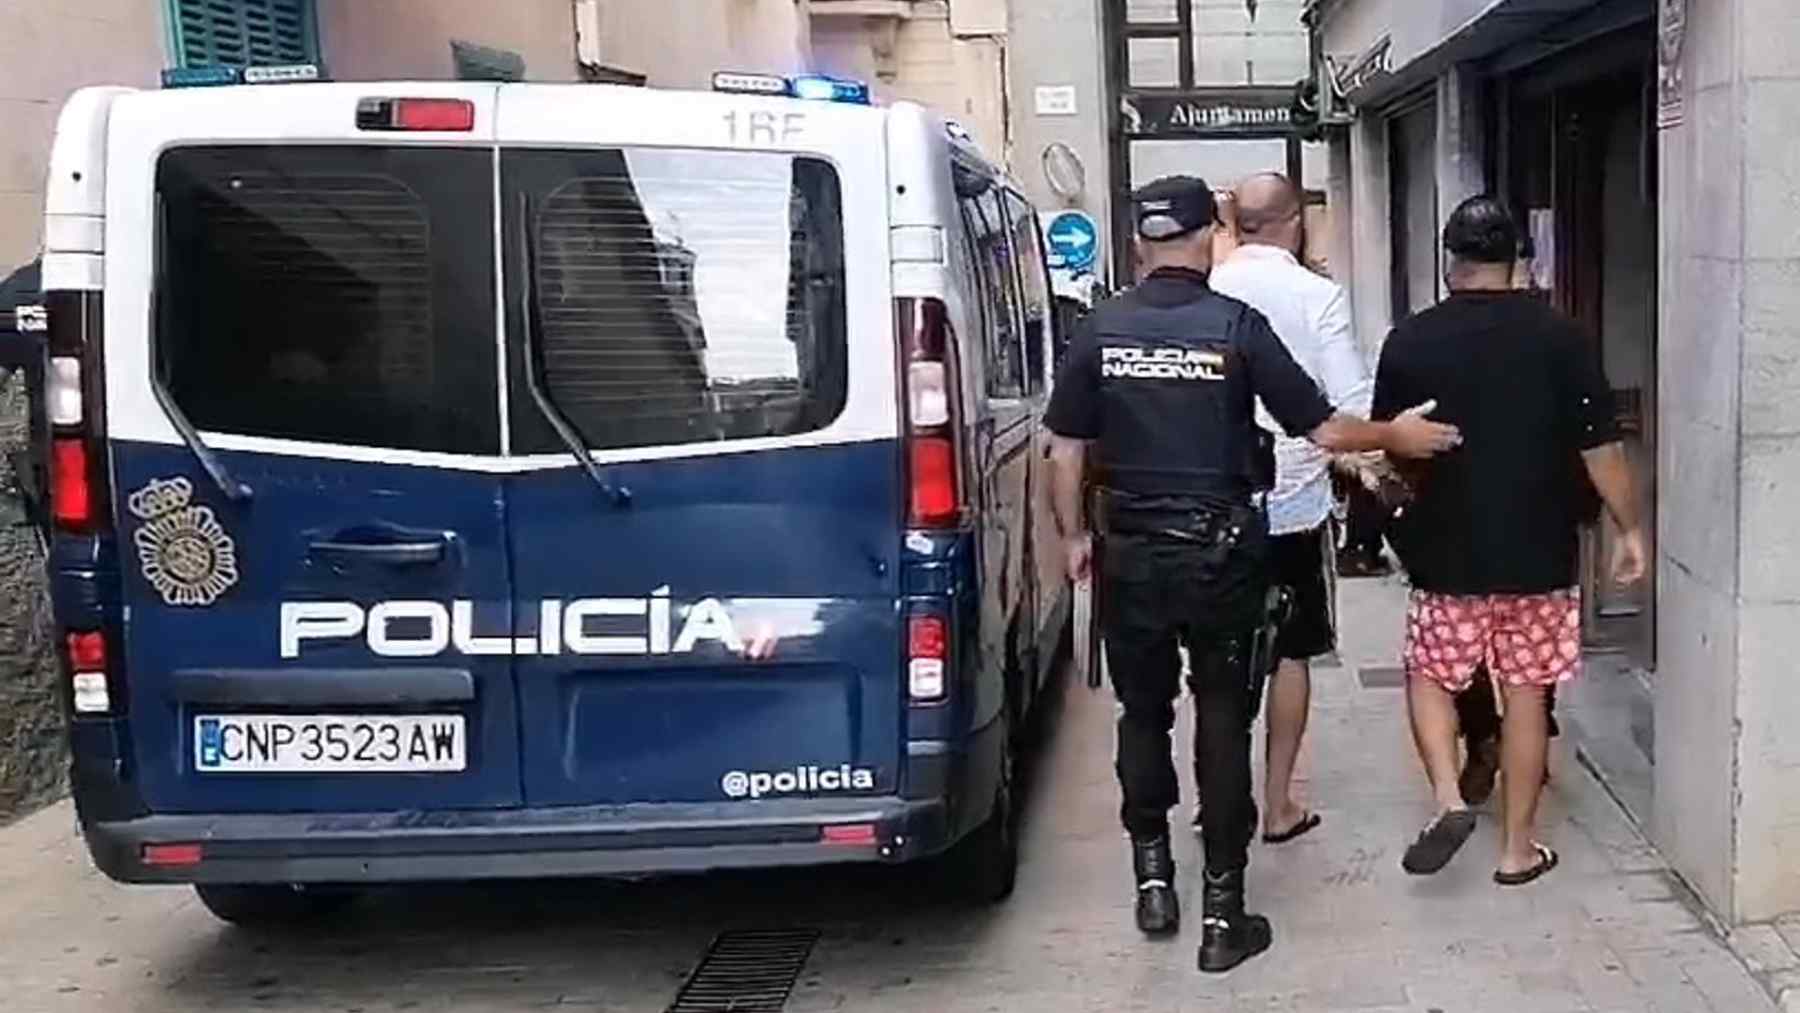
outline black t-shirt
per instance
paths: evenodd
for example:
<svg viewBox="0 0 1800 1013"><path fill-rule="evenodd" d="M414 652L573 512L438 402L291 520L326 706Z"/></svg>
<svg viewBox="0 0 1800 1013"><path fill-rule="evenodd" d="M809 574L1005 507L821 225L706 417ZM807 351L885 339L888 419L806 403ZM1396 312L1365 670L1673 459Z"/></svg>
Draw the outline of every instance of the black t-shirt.
<svg viewBox="0 0 1800 1013"><path fill-rule="evenodd" d="M1611 392L1589 341L1573 323L1529 295L1511 292L1462 292L1398 325L1383 347L1372 414L1381 421L1431 399L1439 403L1433 418L1459 426L1464 445L1419 467L1415 499L1395 525L1392 538L1417 589L1448 594L1541 593L1576 585L1582 498L1580 453L1618 440Z"/></svg>
<svg viewBox="0 0 1800 1013"><path fill-rule="evenodd" d="M1296 363L1260 312L1211 290L1202 274L1184 270L1159 270L1130 292L1101 304L1075 331L1045 420L1050 430L1064 437L1095 441L1103 481L1112 488L1139 494L1249 495L1256 440L1254 405L1258 397L1290 435L1305 435L1332 416L1332 408L1309 375Z"/></svg>

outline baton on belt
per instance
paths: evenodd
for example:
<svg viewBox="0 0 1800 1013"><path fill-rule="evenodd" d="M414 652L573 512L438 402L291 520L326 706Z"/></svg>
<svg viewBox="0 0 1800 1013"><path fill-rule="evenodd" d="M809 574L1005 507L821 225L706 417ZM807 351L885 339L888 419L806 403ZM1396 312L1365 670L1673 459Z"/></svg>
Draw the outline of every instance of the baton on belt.
<svg viewBox="0 0 1800 1013"><path fill-rule="evenodd" d="M1105 650L1100 623L1100 589L1104 586L1099 576L1090 569L1086 584L1075 587L1075 621L1085 627L1085 640L1079 643L1089 689L1100 689L1105 682ZM1098 537L1093 551L1098 557Z"/></svg>
<svg viewBox="0 0 1800 1013"><path fill-rule="evenodd" d="M1104 682L1103 611L1101 565L1104 558L1102 519L1096 492L1087 498L1084 507L1088 516L1088 530L1092 532L1093 548L1087 585L1076 589L1078 608L1076 621L1085 624L1085 642L1078 645L1083 651L1081 662L1085 666L1086 682L1090 689L1100 689ZM1084 600L1087 606L1085 616L1081 614L1080 605Z"/></svg>

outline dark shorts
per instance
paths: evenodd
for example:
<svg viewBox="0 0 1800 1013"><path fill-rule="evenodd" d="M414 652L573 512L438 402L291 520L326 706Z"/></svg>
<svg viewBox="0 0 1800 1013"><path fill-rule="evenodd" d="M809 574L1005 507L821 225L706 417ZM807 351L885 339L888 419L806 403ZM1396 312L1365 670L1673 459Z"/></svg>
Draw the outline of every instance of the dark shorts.
<svg viewBox="0 0 1800 1013"><path fill-rule="evenodd" d="M1273 582L1288 587L1294 597L1292 613L1277 635L1276 652L1279 659L1306 660L1332 652L1336 647L1330 584L1326 568L1325 535L1322 528L1309 531L1271 537L1269 545Z"/></svg>

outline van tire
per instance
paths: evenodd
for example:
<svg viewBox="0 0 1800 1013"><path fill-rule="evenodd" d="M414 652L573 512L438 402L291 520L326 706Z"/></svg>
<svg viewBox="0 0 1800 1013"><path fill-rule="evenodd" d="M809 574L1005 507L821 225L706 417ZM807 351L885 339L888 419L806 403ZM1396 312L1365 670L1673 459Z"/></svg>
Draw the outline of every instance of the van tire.
<svg viewBox="0 0 1800 1013"><path fill-rule="evenodd" d="M346 907L356 897L353 891L292 884L195 884L194 888L202 904L216 917L224 922L246 928L265 927L270 928L302 924L322 918Z"/></svg>
<svg viewBox="0 0 1800 1013"><path fill-rule="evenodd" d="M1009 737L1003 729L1001 769L995 797L987 819L954 847L946 857L946 880L954 898L966 902L985 905L1001 903L1014 893L1019 855L1018 824L1014 778L1014 751Z"/></svg>

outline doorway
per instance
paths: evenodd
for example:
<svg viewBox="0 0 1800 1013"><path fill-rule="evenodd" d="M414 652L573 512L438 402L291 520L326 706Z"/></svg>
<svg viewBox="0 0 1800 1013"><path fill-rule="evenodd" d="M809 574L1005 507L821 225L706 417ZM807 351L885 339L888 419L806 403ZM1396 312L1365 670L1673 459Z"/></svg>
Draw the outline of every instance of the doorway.
<svg viewBox="0 0 1800 1013"><path fill-rule="evenodd" d="M1328 158L1323 145L1302 144L1292 120L1296 86L1310 71L1310 38L1302 19L1304 0L1110 0L1105 4L1114 222L1130 222L1132 192L1146 183L1170 174L1197 175L1216 188L1230 187L1251 174L1274 171L1289 175L1308 192L1308 223L1319 237L1308 245L1323 257L1327 224L1323 211ZM1131 228L1116 228L1114 278L1134 278Z"/></svg>
<svg viewBox="0 0 1800 1013"><path fill-rule="evenodd" d="M1558 159L1557 186L1566 214L1559 214L1556 245L1566 253L1557 276L1557 303L1595 338L1594 351L1613 389L1616 416L1639 487L1639 501L1647 507L1645 531L1654 540L1658 218L1654 135L1645 74L1633 71L1567 90L1556 103L1557 139L1566 156ZM1589 650L1621 654L1633 666L1647 673L1655 668L1654 544L1650 553L1652 575L1634 588L1619 588L1609 577L1616 532L1609 523L1590 534L1583 575Z"/></svg>
<svg viewBox="0 0 1800 1013"><path fill-rule="evenodd" d="M1520 280L1582 326L1612 388L1615 414L1637 482L1644 530L1653 544L1656 532L1658 185L1652 32L1647 21L1496 83L1496 176L1526 229L1528 269ZM1609 520L1584 534L1580 578L1588 675L1572 684L1559 702L1565 728L1639 821L1651 818L1655 760L1653 685L1656 662L1656 546L1649 545L1650 573L1636 588L1620 588L1611 580L1610 566L1616 535Z"/></svg>

